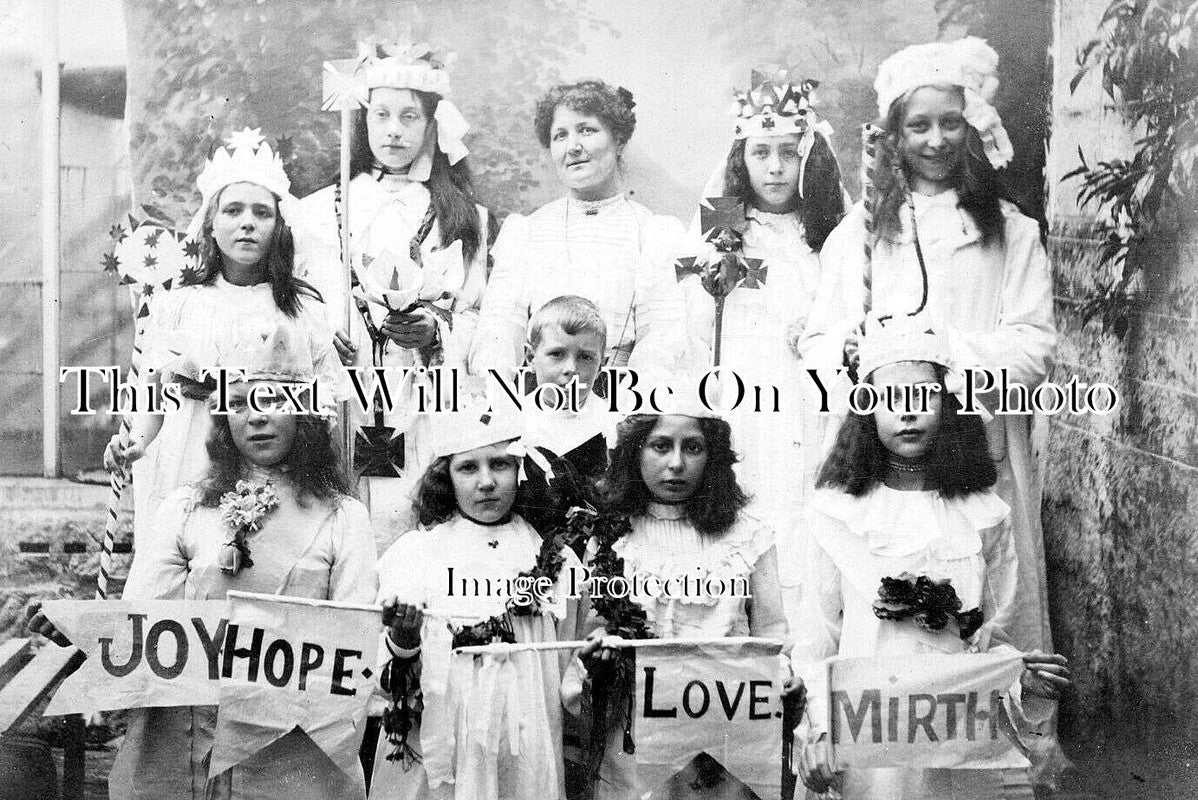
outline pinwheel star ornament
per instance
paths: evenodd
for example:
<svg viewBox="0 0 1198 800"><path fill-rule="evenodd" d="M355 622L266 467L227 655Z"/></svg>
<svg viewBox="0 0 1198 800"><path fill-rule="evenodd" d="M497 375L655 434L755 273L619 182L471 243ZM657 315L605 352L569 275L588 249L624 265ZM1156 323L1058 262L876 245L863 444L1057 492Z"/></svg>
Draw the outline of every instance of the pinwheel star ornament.
<svg viewBox="0 0 1198 800"><path fill-rule="evenodd" d="M743 253L743 234L747 224L743 202L737 197L705 198L700 207L700 223L705 239L715 251L704 257L690 257L679 259L675 267L677 280L681 281L690 275L697 276L702 286L715 302L714 366L718 367L720 363L722 319L726 297L736 288L759 289L766 279L768 270L761 259L746 258Z"/></svg>

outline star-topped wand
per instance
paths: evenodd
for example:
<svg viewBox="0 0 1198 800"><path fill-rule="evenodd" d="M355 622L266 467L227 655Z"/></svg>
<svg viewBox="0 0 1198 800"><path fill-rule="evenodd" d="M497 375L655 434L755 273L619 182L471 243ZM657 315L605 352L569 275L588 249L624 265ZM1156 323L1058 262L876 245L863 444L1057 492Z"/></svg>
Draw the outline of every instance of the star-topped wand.
<svg viewBox="0 0 1198 800"><path fill-rule="evenodd" d="M119 275L121 284L133 286L137 292L137 308L134 318L134 338L128 380L131 385L136 385L141 366L144 334L149 320L151 297L156 290L168 290L178 280L195 276L198 248L194 242L184 241L185 235L172 230L168 224L157 220L160 214L155 208L142 207L155 218L139 221L132 216L128 217L129 228L117 223L110 230L114 248L103 257L104 271ZM97 599L107 599L116 531L118 526L117 517L124 489L132 477L131 472L119 466L110 472L110 494L104 537L101 544L101 553L96 592ZM129 415L122 415L119 440L129 440L131 424Z"/></svg>
<svg viewBox="0 0 1198 800"><path fill-rule="evenodd" d="M706 257L690 257L679 259L675 267L677 280L682 281L689 275L697 275L703 288L715 301L715 325L713 341L713 366L718 367L720 363L722 328L722 319L726 297L739 286L749 289L759 289L766 279L768 269L761 259L746 258L743 253L743 235L747 225L743 201L735 197L705 198L700 205L700 223L705 241L714 247L714 253Z"/></svg>

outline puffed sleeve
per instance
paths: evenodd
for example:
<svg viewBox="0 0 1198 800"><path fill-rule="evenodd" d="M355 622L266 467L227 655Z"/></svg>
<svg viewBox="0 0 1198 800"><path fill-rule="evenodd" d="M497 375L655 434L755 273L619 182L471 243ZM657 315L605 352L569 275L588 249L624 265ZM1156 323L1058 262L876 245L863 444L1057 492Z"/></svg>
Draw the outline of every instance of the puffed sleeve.
<svg viewBox="0 0 1198 800"><path fill-rule="evenodd" d="M292 226L295 242L295 275L312 285L319 292L325 304L321 309L329 326L334 329L343 329L346 325L345 292L345 277L334 203L334 186L329 186L303 198L294 206L296 218Z"/></svg>
<svg viewBox="0 0 1198 800"><path fill-rule="evenodd" d="M333 564L330 574L327 600L365 604L373 603L378 591L377 553L368 511L360 501L347 497L342 500L334 521L333 544Z"/></svg>
<svg viewBox="0 0 1198 800"><path fill-rule="evenodd" d="M1003 204L1006 217L1003 260L1004 266L998 324L993 330L982 332L949 331L950 341L959 368L980 367L991 370L1006 368L1011 381L1033 387L1045 380L1049 371L1057 337L1054 321L1051 272L1046 253L1040 243L1038 225L1008 204Z"/></svg>
<svg viewBox="0 0 1198 800"><path fill-rule="evenodd" d="M985 621L984 625L988 630L993 644L1009 642L1008 630L1014 613L1017 588L1017 558L1009 515L1000 524L982 532L985 572L982 591L981 605Z"/></svg>
<svg viewBox="0 0 1198 800"><path fill-rule="evenodd" d="M820 252L820 282L804 332L798 341L798 348L806 366L832 372L843 365L844 340L861 324L863 314L864 223L862 210L859 204L853 208L831 233Z"/></svg>
<svg viewBox="0 0 1198 800"><path fill-rule="evenodd" d="M645 245L638 266L633 306L635 341L641 341L653 331L676 331L685 320L683 293L678 284L674 267L675 260L684 253L687 243L686 233L680 221L669 215L651 215L646 223ZM609 339L614 335L609 330Z"/></svg>
<svg viewBox="0 0 1198 800"><path fill-rule="evenodd" d="M489 212L484 206L477 206L479 217L479 228L482 234L483 241L472 259L464 265L464 274L461 286L456 289L450 308L452 316L452 326L447 325L442 319L438 318L439 333L443 344L443 365L465 369L468 365L470 355L479 322L479 311L487 282L487 268L489 253L486 238L489 222Z"/></svg>
<svg viewBox="0 0 1198 800"><path fill-rule="evenodd" d="M155 514L151 535L139 541L122 594L122 599L185 599L185 589L189 570L190 554L184 543L185 531L194 503L194 490L190 487L181 487L167 496L159 506Z"/></svg>
<svg viewBox="0 0 1198 800"><path fill-rule="evenodd" d="M347 370L343 365L333 344L334 333L327 320L325 304L308 296L303 302L301 311L295 323L304 331L320 393L319 401L323 407L328 408L353 396L352 387Z"/></svg>
<svg viewBox="0 0 1198 800"><path fill-rule="evenodd" d="M194 359L198 355L187 351L195 349L183 329L183 320L187 310L188 301L196 290L192 287L181 287L173 290L156 293L151 300L147 325L138 343L142 352L141 367L144 375L151 368L161 375L165 371L173 371L184 355Z"/></svg>
<svg viewBox="0 0 1198 800"><path fill-rule="evenodd" d="M782 599L779 577L777 549L773 545L758 558L749 577L750 592L752 596L749 616L750 632L754 636L786 640L789 630Z"/></svg>
<svg viewBox="0 0 1198 800"><path fill-rule="evenodd" d="M521 366L530 311L526 288L529 266L526 256L528 251L528 219L520 215L514 214L507 218L491 251L494 266L482 296L482 302L469 360L470 373L485 374L488 369L513 370Z"/></svg>

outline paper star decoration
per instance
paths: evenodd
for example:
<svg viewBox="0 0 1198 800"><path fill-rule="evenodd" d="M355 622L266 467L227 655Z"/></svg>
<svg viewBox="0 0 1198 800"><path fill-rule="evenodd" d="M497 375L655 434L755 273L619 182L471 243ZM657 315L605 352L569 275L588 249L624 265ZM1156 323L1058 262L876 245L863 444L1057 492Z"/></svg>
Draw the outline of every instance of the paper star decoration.
<svg viewBox="0 0 1198 800"><path fill-rule="evenodd" d="M226 143L229 150L236 150L246 146L255 151L265 140L261 133L261 128L257 128L251 129L247 127L239 131L230 133L226 138Z"/></svg>

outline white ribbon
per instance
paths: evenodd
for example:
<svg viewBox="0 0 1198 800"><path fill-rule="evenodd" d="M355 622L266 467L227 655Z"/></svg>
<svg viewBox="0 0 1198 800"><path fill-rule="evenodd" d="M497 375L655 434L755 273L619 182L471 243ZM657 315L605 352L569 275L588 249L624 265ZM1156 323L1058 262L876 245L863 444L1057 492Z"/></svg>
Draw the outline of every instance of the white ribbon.
<svg viewBox="0 0 1198 800"><path fill-rule="evenodd" d="M452 102L443 98L438 102L434 117L437 128L437 144L452 165L457 163L467 156L469 152L463 141L464 137L469 130L469 124Z"/></svg>
<svg viewBox="0 0 1198 800"><path fill-rule="evenodd" d="M521 484L527 480L527 476L523 461L526 456L533 461L544 472L546 483L550 482L556 476L547 458L535 447L529 445L520 438L511 442L507 449L508 454L521 458L518 475L518 479Z"/></svg>

